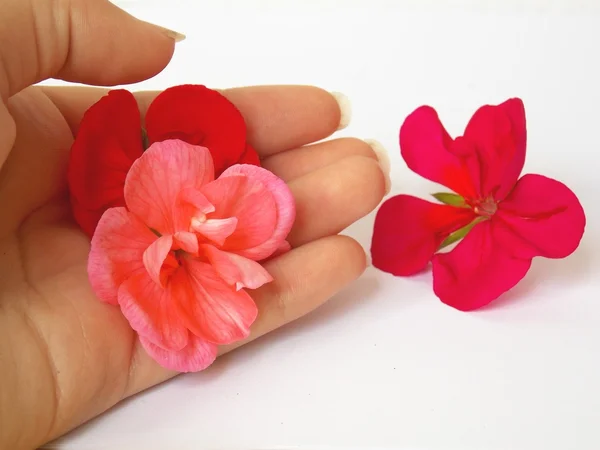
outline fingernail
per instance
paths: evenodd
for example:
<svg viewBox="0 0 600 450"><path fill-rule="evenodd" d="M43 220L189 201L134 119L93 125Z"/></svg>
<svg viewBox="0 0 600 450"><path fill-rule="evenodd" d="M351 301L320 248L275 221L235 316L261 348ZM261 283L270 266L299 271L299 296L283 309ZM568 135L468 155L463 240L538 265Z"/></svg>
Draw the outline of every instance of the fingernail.
<svg viewBox="0 0 600 450"><path fill-rule="evenodd" d="M340 111L340 122L338 126L337 130L341 130L345 128L349 125L351 118L352 114L351 105L349 98L345 95L336 91L331 93L337 101Z"/></svg>
<svg viewBox="0 0 600 450"><path fill-rule="evenodd" d="M186 36L183 34L167 28L155 24L151 24L154 26L159 29L167 36L172 39L177 43L182 41L186 39Z"/></svg>
<svg viewBox="0 0 600 450"><path fill-rule="evenodd" d="M391 169L391 164L389 154L383 145L378 141L374 139L365 139L364 141L370 146L376 155L381 168L385 178L385 190L386 196L391 190L391 179L390 175Z"/></svg>
<svg viewBox="0 0 600 450"><path fill-rule="evenodd" d="M370 251L365 251L365 257L366 255L365 262L366 268L369 268L373 266L372 263L372 256Z"/></svg>

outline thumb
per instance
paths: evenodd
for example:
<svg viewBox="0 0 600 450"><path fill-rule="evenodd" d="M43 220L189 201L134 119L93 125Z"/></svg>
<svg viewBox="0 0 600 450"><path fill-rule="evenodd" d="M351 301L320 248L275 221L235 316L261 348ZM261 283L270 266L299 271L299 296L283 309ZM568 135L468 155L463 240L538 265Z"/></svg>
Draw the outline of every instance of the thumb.
<svg viewBox="0 0 600 450"><path fill-rule="evenodd" d="M175 42L182 39L182 35L136 19L107 0L3 0L0 21L0 96L4 100L30 85L48 78L55 78L81 83L105 86L138 82L151 77L162 71L172 58Z"/></svg>

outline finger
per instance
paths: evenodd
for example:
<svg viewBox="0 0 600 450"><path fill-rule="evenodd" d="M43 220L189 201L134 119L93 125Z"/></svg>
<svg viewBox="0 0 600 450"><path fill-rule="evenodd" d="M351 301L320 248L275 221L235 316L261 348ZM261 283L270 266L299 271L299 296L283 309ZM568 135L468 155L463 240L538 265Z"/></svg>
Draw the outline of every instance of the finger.
<svg viewBox="0 0 600 450"><path fill-rule="evenodd" d="M378 159L378 148L370 145L365 141L355 138L340 138L295 149L273 155L263 160L262 165L267 169L286 181L290 181L321 168L335 163L345 158L353 156L360 156L373 159Z"/></svg>
<svg viewBox="0 0 600 450"><path fill-rule="evenodd" d="M339 291L358 278L366 269L366 258L363 248L354 240L345 236L331 236L317 240L295 249L265 264L274 281L251 293L259 309L259 315L251 330L251 336L246 340L221 348L220 354L226 353L289 323L305 315L319 307Z"/></svg>
<svg viewBox="0 0 600 450"><path fill-rule="evenodd" d="M263 157L311 143L328 137L337 130L347 126L350 113L347 99L340 94L333 94L313 86L257 86L222 90L221 92L240 110L246 121L248 130L248 141ZM75 134L85 111L107 93L107 90L81 87L45 87L41 87L63 114ZM159 92L135 92L142 116Z"/></svg>
<svg viewBox="0 0 600 450"><path fill-rule="evenodd" d="M296 221L288 239L291 245L295 247L326 236L339 233L356 221L368 214L380 203L385 193L385 176L379 163L374 159L361 156L353 156L324 167L299 178L292 180L289 184L296 201Z"/></svg>
<svg viewBox="0 0 600 450"><path fill-rule="evenodd" d="M27 0L4 0L2 4L2 17L0 25L0 93L4 99L18 92L27 86L51 77L90 84L103 85L126 84L149 78L162 70L172 57L176 38L174 33L136 19L106 0L81 0L59 1Z"/></svg>
<svg viewBox="0 0 600 450"><path fill-rule="evenodd" d="M365 271L366 259L364 251L360 245L352 239L344 236L331 236L310 243L304 246L297 248L266 263L265 266L275 280L251 293L257 304L259 311L258 317L251 330L251 335L247 340L221 348L220 353L225 353L288 323L314 310L351 282L355 280ZM128 386L125 392L125 397L132 395L174 376L174 372L164 369L148 356L138 342L132 362Z"/></svg>
<svg viewBox="0 0 600 450"><path fill-rule="evenodd" d="M305 145L327 137L337 130L346 127L350 118L349 101L340 94L332 94L319 88L307 86L276 86L268 87L258 87L240 88L228 90L225 94L242 112L248 125L249 137L262 156L265 156Z"/></svg>

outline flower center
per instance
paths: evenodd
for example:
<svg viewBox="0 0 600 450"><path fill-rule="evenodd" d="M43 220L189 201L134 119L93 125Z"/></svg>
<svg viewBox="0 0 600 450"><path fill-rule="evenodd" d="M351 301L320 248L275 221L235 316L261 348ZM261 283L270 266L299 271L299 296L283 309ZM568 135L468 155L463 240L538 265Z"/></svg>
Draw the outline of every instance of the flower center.
<svg viewBox="0 0 600 450"><path fill-rule="evenodd" d="M492 198L488 198L478 202L474 204L473 209L475 213L481 216L488 217L492 216L496 213L497 209L497 205L496 201Z"/></svg>

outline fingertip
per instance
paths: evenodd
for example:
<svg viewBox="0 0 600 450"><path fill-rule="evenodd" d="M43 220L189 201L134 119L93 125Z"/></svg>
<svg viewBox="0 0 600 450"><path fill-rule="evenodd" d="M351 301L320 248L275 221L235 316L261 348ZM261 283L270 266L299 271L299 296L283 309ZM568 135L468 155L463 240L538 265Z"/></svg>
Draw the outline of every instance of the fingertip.
<svg viewBox="0 0 600 450"><path fill-rule="evenodd" d="M163 71L174 55L176 43L182 40L183 35L163 27L140 20L109 2L102 1L93 3L77 1L73 1L69 12L71 31L69 51L64 64L56 77L68 81L73 81L101 86L136 83L152 77Z"/></svg>
<svg viewBox="0 0 600 450"><path fill-rule="evenodd" d="M358 279L365 271L369 265L368 256L364 248L359 242L352 238L348 236L343 235L339 235L335 237L340 239L340 244L347 248L346 252L347 252L350 260L355 262L354 267L354 279Z"/></svg>

